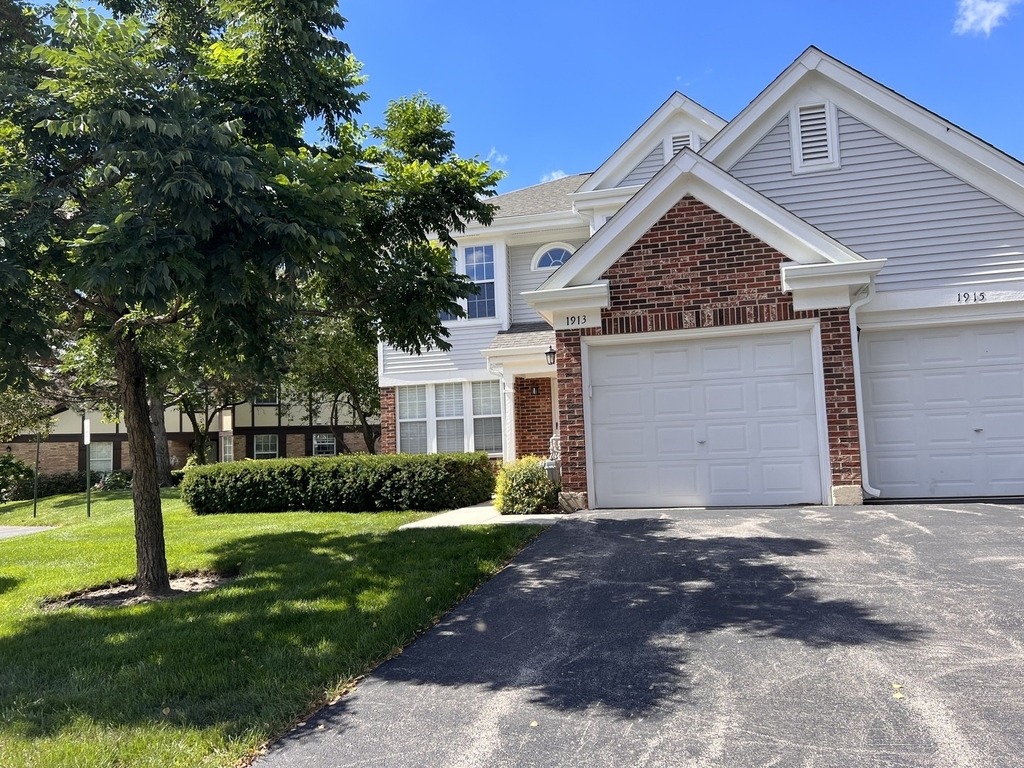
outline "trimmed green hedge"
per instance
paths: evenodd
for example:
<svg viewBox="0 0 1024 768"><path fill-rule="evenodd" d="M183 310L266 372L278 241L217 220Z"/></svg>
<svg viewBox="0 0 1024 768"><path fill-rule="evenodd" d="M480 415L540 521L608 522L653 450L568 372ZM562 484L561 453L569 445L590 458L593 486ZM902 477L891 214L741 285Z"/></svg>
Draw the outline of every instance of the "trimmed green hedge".
<svg viewBox="0 0 1024 768"><path fill-rule="evenodd" d="M486 453L471 454L389 455L378 456L361 454L329 458L312 458L247 461L199 466L189 469L181 485L181 497L196 514L290 511L294 510L364 512L399 510L435 511L471 505L490 499L494 489L494 471Z"/></svg>

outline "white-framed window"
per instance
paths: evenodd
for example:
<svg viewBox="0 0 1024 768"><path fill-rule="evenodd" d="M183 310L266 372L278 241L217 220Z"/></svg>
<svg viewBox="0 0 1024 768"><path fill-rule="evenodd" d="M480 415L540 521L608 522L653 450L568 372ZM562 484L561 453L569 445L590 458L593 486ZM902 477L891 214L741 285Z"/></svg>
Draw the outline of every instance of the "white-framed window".
<svg viewBox="0 0 1024 768"><path fill-rule="evenodd" d="M234 462L234 438L230 435L220 436L220 462Z"/></svg>
<svg viewBox="0 0 1024 768"><path fill-rule="evenodd" d="M400 453L435 453L485 451L492 454L502 453L501 385L498 380L479 382L452 382L402 387L397 387L397 407L398 449Z"/></svg>
<svg viewBox="0 0 1024 768"><path fill-rule="evenodd" d="M573 254L574 250L570 245L563 243L552 243L541 247L534 255L532 260L531 267L532 271L555 269L568 261Z"/></svg>
<svg viewBox="0 0 1024 768"><path fill-rule="evenodd" d="M465 448L464 402L463 385L459 383L434 384L434 399L436 426L436 451L442 453L463 452Z"/></svg>
<svg viewBox="0 0 1024 768"><path fill-rule="evenodd" d="M470 319L496 317L495 270L493 246L489 245L467 247L463 250L465 273L478 289L478 293L467 298L467 314Z"/></svg>
<svg viewBox="0 0 1024 768"><path fill-rule="evenodd" d="M89 467L91 473L108 474L113 471L113 442L92 442L89 447Z"/></svg>
<svg viewBox="0 0 1024 768"><path fill-rule="evenodd" d="M503 243L466 246L453 250L451 254L453 269L456 273L467 276L477 289L476 293L459 302L465 311L465 317L457 318L449 313L441 311L440 318L443 322L475 320L487 321L504 320L507 313L507 302L501 302L500 297L504 295L508 284L508 275L503 272L501 265L508 266L505 257L505 247Z"/></svg>
<svg viewBox="0 0 1024 768"><path fill-rule="evenodd" d="M397 393L398 447L399 453L428 453L427 406L426 385L419 386L399 387Z"/></svg>
<svg viewBox="0 0 1024 768"><path fill-rule="evenodd" d="M278 435L274 434L254 435L254 459L276 459L278 456Z"/></svg>
<svg viewBox="0 0 1024 768"><path fill-rule="evenodd" d="M502 449L501 398L501 387L498 381L472 382L474 449L487 451L489 453L500 453Z"/></svg>
<svg viewBox="0 0 1024 768"><path fill-rule="evenodd" d="M791 148L793 172L798 173L837 169L841 167L838 143L837 116L835 105L828 101L795 106L790 115Z"/></svg>
<svg viewBox="0 0 1024 768"><path fill-rule="evenodd" d="M335 456L337 453L337 442L334 434L326 433L324 434L314 434L312 441L312 456Z"/></svg>

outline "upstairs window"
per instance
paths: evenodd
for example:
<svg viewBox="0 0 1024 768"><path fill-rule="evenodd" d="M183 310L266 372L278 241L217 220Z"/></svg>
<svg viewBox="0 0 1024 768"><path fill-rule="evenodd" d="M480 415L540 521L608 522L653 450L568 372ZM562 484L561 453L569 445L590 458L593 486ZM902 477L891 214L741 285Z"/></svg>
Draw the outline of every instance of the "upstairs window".
<svg viewBox="0 0 1024 768"><path fill-rule="evenodd" d="M572 246L562 243L555 243L546 245L539 249L535 254L533 259L532 268L534 270L554 269L566 263L573 254Z"/></svg>
<svg viewBox="0 0 1024 768"><path fill-rule="evenodd" d="M492 318L496 316L495 292L494 259L493 247L489 245L482 246L466 247L465 252L465 272L469 279L480 289L477 294L469 296L467 302L467 314L470 319L479 318Z"/></svg>
<svg viewBox="0 0 1024 768"><path fill-rule="evenodd" d="M802 173L814 171L839 169L840 165L838 148L836 111L832 102L825 102L798 106L793 109L790 119L793 173Z"/></svg>

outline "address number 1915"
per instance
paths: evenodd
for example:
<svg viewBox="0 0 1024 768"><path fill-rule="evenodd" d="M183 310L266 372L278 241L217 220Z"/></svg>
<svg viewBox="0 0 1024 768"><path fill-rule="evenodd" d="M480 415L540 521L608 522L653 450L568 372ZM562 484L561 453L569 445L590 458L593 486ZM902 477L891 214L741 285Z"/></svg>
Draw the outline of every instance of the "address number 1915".
<svg viewBox="0 0 1024 768"><path fill-rule="evenodd" d="M980 303L986 301L986 295L984 291L979 292L962 292L957 294L957 304Z"/></svg>

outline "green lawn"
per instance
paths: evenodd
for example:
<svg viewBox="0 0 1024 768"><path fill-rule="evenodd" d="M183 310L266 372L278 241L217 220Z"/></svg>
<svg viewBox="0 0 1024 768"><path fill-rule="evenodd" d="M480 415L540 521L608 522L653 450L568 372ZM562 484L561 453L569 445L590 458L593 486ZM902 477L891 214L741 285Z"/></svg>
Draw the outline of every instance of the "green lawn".
<svg viewBox="0 0 1024 768"><path fill-rule="evenodd" d="M173 573L205 571L239 575L233 582L204 593L126 608L40 610L44 600L131 577L135 566L130 492L95 494L91 519L85 519L84 495L42 500L38 519L31 519L31 501L0 505L0 525L56 524L56 530L0 541L0 766L230 766L245 758L404 645L497 570L539 530L526 526L398 531L400 525L423 516L409 513L363 515L295 513L196 517L169 491L163 500L169 565Z"/></svg>

